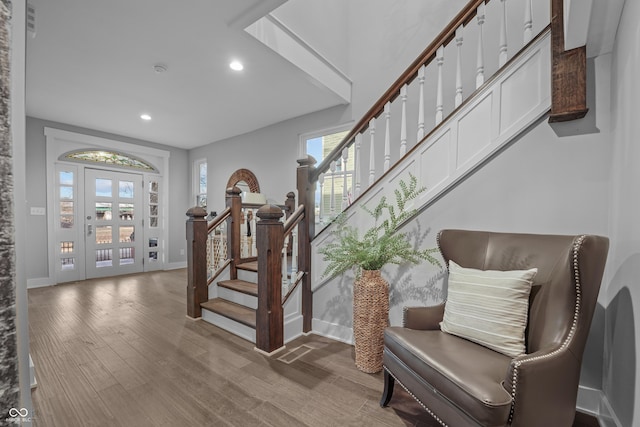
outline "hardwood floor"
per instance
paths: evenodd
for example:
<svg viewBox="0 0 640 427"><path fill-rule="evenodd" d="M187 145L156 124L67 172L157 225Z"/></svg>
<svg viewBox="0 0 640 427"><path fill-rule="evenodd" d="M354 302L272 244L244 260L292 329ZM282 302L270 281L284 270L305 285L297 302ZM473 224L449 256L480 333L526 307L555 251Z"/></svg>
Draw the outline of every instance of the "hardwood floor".
<svg viewBox="0 0 640 427"><path fill-rule="evenodd" d="M411 426L432 427L437 425L401 387L397 385L389 408L381 409L378 404L382 388L382 376L362 373L355 368L352 346L313 335L300 338L288 344L285 351L270 358L255 352L252 344L203 321L193 321L186 318L186 270L178 270L100 279L29 290L29 312L31 352L35 365L38 386L33 392L34 424L41 427L106 426L345 426ZM597 419L579 414L573 427L597 426Z"/></svg>
<svg viewBox="0 0 640 427"><path fill-rule="evenodd" d="M31 352L35 365L38 386L33 392L35 426L79 426L312 426L436 426L434 422L410 396L397 386L391 408L381 409L378 404L382 387L382 376L362 373L355 368L351 346L313 335L289 343L285 351L271 358L255 353L252 344L203 321L192 321L186 318L186 270L179 270L100 279L29 290L29 309Z"/></svg>

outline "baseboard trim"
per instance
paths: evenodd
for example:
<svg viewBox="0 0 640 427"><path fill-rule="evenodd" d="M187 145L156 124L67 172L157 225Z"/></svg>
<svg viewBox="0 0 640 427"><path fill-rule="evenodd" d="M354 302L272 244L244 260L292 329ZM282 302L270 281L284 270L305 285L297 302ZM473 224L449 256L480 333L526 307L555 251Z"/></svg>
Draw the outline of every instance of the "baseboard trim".
<svg viewBox="0 0 640 427"><path fill-rule="evenodd" d="M314 318L312 321L312 333L341 342L352 345L354 344L352 327L350 328L337 324Z"/></svg>
<svg viewBox="0 0 640 427"><path fill-rule="evenodd" d="M622 427L622 425L606 396L603 392L601 401L600 410L598 418L604 426L609 427Z"/></svg>
<svg viewBox="0 0 640 427"><path fill-rule="evenodd" d="M27 279L27 287L28 289L44 287L55 285L52 279L48 277L41 277L43 278L39 278Z"/></svg>
<svg viewBox="0 0 640 427"><path fill-rule="evenodd" d="M270 357L286 349L286 346L283 346L276 349L271 352L267 352L256 347L254 347L254 351L258 352L258 353L268 357Z"/></svg>
<svg viewBox="0 0 640 427"><path fill-rule="evenodd" d="M181 262L179 262L167 263L165 266L165 270L171 270L187 268L187 262L185 261Z"/></svg>
<svg viewBox="0 0 640 427"><path fill-rule="evenodd" d="M602 390L592 388L588 387L580 386L578 392L577 409L581 411L597 417L600 423L604 427L622 427L622 425L611 406L606 396Z"/></svg>

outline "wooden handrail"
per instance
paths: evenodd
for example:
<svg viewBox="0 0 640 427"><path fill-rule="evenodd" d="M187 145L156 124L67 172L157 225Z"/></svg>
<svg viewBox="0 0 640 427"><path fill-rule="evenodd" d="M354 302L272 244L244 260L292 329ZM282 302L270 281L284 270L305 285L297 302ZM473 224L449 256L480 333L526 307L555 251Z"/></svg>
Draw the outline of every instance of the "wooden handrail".
<svg viewBox="0 0 640 427"><path fill-rule="evenodd" d="M417 75L419 70L422 66L431 62L436 57L436 52L440 46L447 46L455 37L455 31L459 26L468 24L476 15L478 6L483 3L489 3L490 0L471 0L449 24L389 88L367 112L345 137L325 158L317 167L310 178L312 182L317 181L320 174L330 168L331 162L337 158L342 153L343 149L348 147L357 134L364 132L368 128L370 119L376 118L383 112L384 106L387 102L392 102L400 93L402 86L411 82Z"/></svg>
<svg viewBox="0 0 640 427"><path fill-rule="evenodd" d="M283 233L285 237L291 233L293 229L304 217L305 208L304 205L299 205L292 215L288 218L284 225L284 233Z"/></svg>
<svg viewBox="0 0 640 427"><path fill-rule="evenodd" d="M231 259L227 259L210 278L207 279L207 286L210 286L214 281L225 269L231 263Z"/></svg>
<svg viewBox="0 0 640 427"><path fill-rule="evenodd" d="M208 233L210 233L216 228L225 220L231 215L231 208L227 207L220 215L216 216L213 220L208 223Z"/></svg>
<svg viewBox="0 0 640 427"><path fill-rule="evenodd" d="M283 307L287 301L302 280L306 273L299 271L296 277L293 281L293 286L290 287L287 292L285 296L283 298L282 303Z"/></svg>

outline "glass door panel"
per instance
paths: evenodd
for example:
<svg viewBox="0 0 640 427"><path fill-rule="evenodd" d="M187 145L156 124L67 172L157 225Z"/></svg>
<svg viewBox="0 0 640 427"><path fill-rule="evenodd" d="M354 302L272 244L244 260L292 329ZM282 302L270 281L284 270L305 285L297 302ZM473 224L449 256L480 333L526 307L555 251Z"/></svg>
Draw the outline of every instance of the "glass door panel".
<svg viewBox="0 0 640 427"><path fill-rule="evenodd" d="M102 277L141 272L143 268L142 257L136 255L143 252L141 239L135 239L136 230L143 231L142 222L143 197L142 176L128 173L86 169L85 176L86 231L85 235L86 249L86 278Z"/></svg>

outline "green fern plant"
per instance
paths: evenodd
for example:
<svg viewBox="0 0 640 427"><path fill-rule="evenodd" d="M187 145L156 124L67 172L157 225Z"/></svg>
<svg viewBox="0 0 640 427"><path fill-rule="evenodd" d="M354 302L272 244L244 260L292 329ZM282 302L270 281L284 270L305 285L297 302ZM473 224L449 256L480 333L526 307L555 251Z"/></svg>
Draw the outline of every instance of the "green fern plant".
<svg viewBox="0 0 640 427"><path fill-rule="evenodd" d="M358 277L362 270L380 270L385 264L416 264L421 260L425 260L434 265L441 266L440 262L431 255L438 250L434 248L419 250L415 249L408 240L407 233L399 231L400 226L407 220L417 214L417 209L407 209L408 202L415 199L426 190L426 187L418 187L416 177L410 173L409 184L400 179L399 188L394 191L395 197L395 205L388 202L386 196L382 196L375 208L370 209L363 205L361 207L374 218L375 224L360 237L359 230L347 224L347 218L344 212L337 216L334 222L336 226L331 233L333 240L318 250L328 264L322 276L332 278L342 274L350 269L354 269Z"/></svg>

